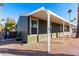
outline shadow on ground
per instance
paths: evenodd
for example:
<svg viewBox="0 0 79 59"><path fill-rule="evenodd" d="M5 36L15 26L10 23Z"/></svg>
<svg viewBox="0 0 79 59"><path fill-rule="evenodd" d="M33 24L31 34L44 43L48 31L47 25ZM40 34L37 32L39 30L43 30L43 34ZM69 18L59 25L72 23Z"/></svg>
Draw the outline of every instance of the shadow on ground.
<svg viewBox="0 0 79 59"><path fill-rule="evenodd" d="M0 47L2 45L13 44L22 44L20 45L24 44L20 41L10 40L6 40L4 41L0 41Z"/></svg>
<svg viewBox="0 0 79 59"><path fill-rule="evenodd" d="M63 44L63 42L50 42L52 43ZM38 42L41 43L48 43L46 42Z"/></svg>
<svg viewBox="0 0 79 59"><path fill-rule="evenodd" d="M30 50L25 50L13 49L4 48L0 48L0 53L3 54L7 53L10 54L18 55L21 56L19 55L24 56L73 56L75 55L65 54L49 54L48 52L42 51Z"/></svg>

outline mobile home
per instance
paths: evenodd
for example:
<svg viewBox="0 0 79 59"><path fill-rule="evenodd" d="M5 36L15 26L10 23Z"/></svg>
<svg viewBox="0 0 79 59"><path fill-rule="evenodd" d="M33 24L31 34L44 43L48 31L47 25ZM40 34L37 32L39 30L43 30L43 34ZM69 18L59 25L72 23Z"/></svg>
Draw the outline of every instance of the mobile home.
<svg viewBox="0 0 79 59"><path fill-rule="evenodd" d="M72 28L73 24L67 20L66 20L62 17L61 17L58 15L49 10L44 8L45 7L42 7L30 13L26 14L20 16L18 21L17 28L17 32L18 34L21 33L21 37L24 41L29 42L33 41L37 41L38 38L39 40L39 41L48 39L47 38L47 32L50 28L51 38L58 38L63 36L63 32L64 30L64 35L70 35L71 32L72 34ZM48 13L50 16L50 25L49 23L50 27L48 29L48 23L47 25L48 19L47 21L48 17Z"/></svg>

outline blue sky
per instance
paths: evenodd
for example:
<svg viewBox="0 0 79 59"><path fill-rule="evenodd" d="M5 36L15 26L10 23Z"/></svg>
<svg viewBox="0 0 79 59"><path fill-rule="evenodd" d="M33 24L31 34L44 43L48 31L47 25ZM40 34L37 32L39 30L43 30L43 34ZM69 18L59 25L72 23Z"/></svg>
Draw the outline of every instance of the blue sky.
<svg viewBox="0 0 79 59"><path fill-rule="evenodd" d="M22 3L7 3L6 5L6 2L2 8L2 12L1 17L4 18L11 17L15 19L17 22L18 20L20 15L25 14L26 14L35 10L43 6L44 7L47 9L48 9L57 14L60 16L61 16L68 20L69 18L69 16L67 12L69 9L72 9L72 18L71 18L72 20L75 16L77 19L77 4L75 3L71 4L73 3L68 4L70 3L24 3L26 4Z"/></svg>

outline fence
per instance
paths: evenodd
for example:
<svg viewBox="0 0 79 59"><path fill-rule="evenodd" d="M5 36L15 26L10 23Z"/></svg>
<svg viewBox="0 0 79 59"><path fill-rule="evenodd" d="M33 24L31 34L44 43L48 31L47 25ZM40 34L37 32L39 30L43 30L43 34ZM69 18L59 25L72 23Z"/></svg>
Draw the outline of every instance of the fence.
<svg viewBox="0 0 79 59"><path fill-rule="evenodd" d="M17 32L5 32L4 35L4 39L16 38L17 34Z"/></svg>

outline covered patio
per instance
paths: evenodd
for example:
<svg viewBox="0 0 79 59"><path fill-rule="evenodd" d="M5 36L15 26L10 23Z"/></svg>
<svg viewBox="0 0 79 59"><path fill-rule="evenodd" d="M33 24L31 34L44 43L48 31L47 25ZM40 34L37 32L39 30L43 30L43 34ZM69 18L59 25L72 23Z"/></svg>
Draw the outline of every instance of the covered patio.
<svg viewBox="0 0 79 59"><path fill-rule="evenodd" d="M62 41L64 45L65 33L65 27L68 26L69 28L69 34L71 39L72 30L72 26L75 26L70 22L68 21L54 13L49 10L44 8L45 7L41 7L41 8L30 13L24 16L28 16L30 19L30 35L32 35L31 32L31 22L32 18L36 18L37 22L37 41L39 38L39 19L42 20L47 21L47 33L48 47L48 52L50 52L50 46L51 32L51 24L52 22L55 23L62 25L63 26L59 26L63 28L61 29L63 33L63 37L62 35L63 39L63 41ZM53 29L53 26L52 27Z"/></svg>

